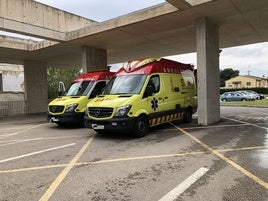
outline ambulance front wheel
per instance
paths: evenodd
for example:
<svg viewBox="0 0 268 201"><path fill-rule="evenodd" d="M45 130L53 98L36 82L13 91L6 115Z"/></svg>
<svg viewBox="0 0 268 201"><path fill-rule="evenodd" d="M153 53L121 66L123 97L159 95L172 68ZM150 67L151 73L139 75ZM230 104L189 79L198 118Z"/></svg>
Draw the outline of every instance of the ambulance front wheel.
<svg viewBox="0 0 268 201"><path fill-rule="evenodd" d="M149 127L149 123L147 118L145 117L147 116L142 115L140 116L136 119L133 132L133 136L136 137L141 138L139 137L144 137L148 131Z"/></svg>

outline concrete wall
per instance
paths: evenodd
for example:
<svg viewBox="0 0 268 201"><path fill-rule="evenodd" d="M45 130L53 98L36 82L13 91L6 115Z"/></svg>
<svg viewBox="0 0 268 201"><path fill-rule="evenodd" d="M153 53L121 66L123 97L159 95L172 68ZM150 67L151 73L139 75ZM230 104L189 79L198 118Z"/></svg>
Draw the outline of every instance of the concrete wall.
<svg viewBox="0 0 268 201"><path fill-rule="evenodd" d="M0 93L0 117L7 116L24 114L25 112L25 106L24 97L24 93L20 93L9 92L5 93Z"/></svg>
<svg viewBox="0 0 268 201"><path fill-rule="evenodd" d="M0 100L1 102L16 101L24 101L24 93L20 92L8 92L4 93L0 93Z"/></svg>

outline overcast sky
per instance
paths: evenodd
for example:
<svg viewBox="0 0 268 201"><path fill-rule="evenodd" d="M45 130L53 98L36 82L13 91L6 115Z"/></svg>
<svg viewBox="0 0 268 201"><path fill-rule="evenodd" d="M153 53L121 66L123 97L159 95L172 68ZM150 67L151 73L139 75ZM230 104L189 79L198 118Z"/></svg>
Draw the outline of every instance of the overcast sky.
<svg viewBox="0 0 268 201"><path fill-rule="evenodd" d="M163 0L137 0L133 1L123 0L36 0L36 1L61 9L84 17L100 22L114 18L123 15L151 6L161 3L166 2ZM246 75L248 74L256 76L263 76L268 77L268 42L266 43L262 43L250 45L224 49L220 55L220 69L229 68L229 67L240 71L240 75ZM191 54L169 57L172 59L180 61L180 62L196 64L196 53Z"/></svg>

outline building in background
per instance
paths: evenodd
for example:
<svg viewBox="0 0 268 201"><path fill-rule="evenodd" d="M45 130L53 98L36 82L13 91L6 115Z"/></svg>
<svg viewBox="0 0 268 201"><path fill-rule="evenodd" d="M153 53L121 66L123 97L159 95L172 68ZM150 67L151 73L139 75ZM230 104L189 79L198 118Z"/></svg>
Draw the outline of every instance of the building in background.
<svg viewBox="0 0 268 201"><path fill-rule="evenodd" d="M0 64L0 116L15 115L24 113L25 104L24 99L24 70L22 65Z"/></svg>
<svg viewBox="0 0 268 201"><path fill-rule="evenodd" d="M225 88L228 89L245 88L257 88L261 87L268 88L268 78L262 77L258 77L250 75L240 75L225 81Z"/></svg>

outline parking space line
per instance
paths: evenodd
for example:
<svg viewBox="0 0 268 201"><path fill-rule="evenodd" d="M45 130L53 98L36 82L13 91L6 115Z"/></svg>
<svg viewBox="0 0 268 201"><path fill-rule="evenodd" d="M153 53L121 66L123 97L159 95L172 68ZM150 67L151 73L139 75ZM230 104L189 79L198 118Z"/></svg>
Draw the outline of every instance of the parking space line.
<svg viewBox="0 0 268 201"><path fill-rule="evenodd" d="M43 139L44 138L35 138L31 139L21 140L12 141L14 142L9 142L5 144L1 144L0 147L11 145L22 143L26 142L35 141Z"/></svg>
<svg viewBox="0 0 268 201"><path fill-rule="evenodd" d="M212 148L195 137L188 132L177 126L171 122L169 123L172 125L180 131L189 137L197 143L221 159L235 168L242 173L247 176L251 179L253 180L260 185L267 189L268 189L268 183L267 183L250 172L244 168L233 161L226 157L218 151Z"/></svg>
<svg viewBox="0 0 268 201"><path fill-rule="evenodd" d="M220 125L204 126L190 127L182 128L185 130L202 129L215 128L222 128L231 127L246 126L251 126L248 124L241 123L239 124L233 124L229 125L231 124L225 125Z"/></svg>
<svg viewBox="0 0 268 201"><path fill-rule="evenodd" d="M268 114L263 112L255 112L258 116L259 114L262 115L268 116Z"/></svg>
<svg viewBox="0 0 268 201"><path fill-rule="evenodd" d="M240 151L249 150L264 149L268 149L268 146L257 146L253 147L247 147L235 148L231 149L233 148L228 149L216 150L219 152L227 152Z"/></svg>
<svg viewBox="0 0 268 201"><path fill-rule="evenodd" d="M76 163L75 166L85 165L89 165L106 163L110 163L126 161L140 160L149 159L163 158L174 157L188 156L193 155L210 154L210 152L198 151L197 152L193 152L177 153L173 154L157 155L142 156L127 158L123 158L109 159L91 162L84 162ZM31 171L45 169L56 168L61 167L65 167L68 165L66 164L58 164L56 165L52 165L36 167L32 167L19 169L5 170L0 170L0 174L13 173L18 172ZM226 149L216 150L219 152L226 152L243 151L261 149L268 149L268 146L256 146L254 147L246 147L230 149Z"/></svg>
<svg viewBox="0 0 268 201"><path fill-rule="evenodd" d="M62 139L75 138L79 138L88 137L88 135L77 135L75 136L68 136L56 137L40 138L35 138L33 139L45 140L49 140ZM12 140L0 141L0 143L8 143L19 142L27 140L34 140L32 139L22 139L20 140Z"/></svg>
<svg viewBox="0 0 268 201"><path fill-rule="evenodd" d="M179 196L193 184L205 174L210 169L202 167L200 169L196 171L181 183L176 187L173 189L160 199L158 200L161 201L172 201L176 199Z"/></svg>
<svg viewBox="0 0 268 201"><path fill-rule="evenodd" d="M11 121L3 122L0 123L0 127L2 125L12 125L17 124L15 125L22 126L23 126L27 124L32 124L36 123L40 122L39 123L43 122L47 124L49 124L49 122L45 120L35 121L28 120L24 119L26 120ZM21 124L21 125L17 125L19 124Z"/></svg>
<svg viewBox="0 0 268 201"><path fill-rule="evenodd" d="M84 152L86 150L93 140L95 135L93 135L84 145L74 157L70 162L58 176L49 187L47 190L39 200L40 201L45 201L49 200L49 199L53 194L58 187L67 175L75 165Z"/></svg>
<svg viewBox="0 0 268 201"><path fill-rule="evenodd" d="M254 126L260 128L264 129L268 129L267 127L260 126L256 124L250 123L235 119L227 117L222 116L221 118L222 118L230 120L237 122L244 123L242 124Z"/></svg>
<svg viewBox="0 0 268 201"><path fill-rule="evenodd" d="M75 145L75 143L71 143L71 144L64 145L52 148L39 151L26 154L10 158L6 159L0 160L0 163L2 163L14 160L20 159L26 157L35 155L51 151L59 149L64 148Z"/></svg>
<svg viewBox="0 0 268 201"><path fill-rule="evenodd" d="M2 137L0 135L0 140L7 138L11 136L20 134L28 131L38 127L44 124L39 124L34 126L33 126L23 130L17 132L12 134L13 135L9 135Z"/></svg>
<svg viewBox="0 0 268 201"><path fill-rule="evenodd" d="M251 126L251 124L244 122L239 122L239 124L234 124L218 125L202 126L186 127L182 128L185 130L201 129L216 128L234 127L241 126ZM178 130L175 128L170 128L168 129L164 129L167 130ZM228 120L232 120L234 119L230 119ZM261 124L263 123L259 123L257 124ZM225 118L224 116L223 118ZM237 121L239 121L238 119ZM265 124L264 122L263 124Z"/></svg>
<svg viewBox="0 0 268 201"><path fill-rule="evenodd" d="M209 154L212 152L204 151L199 151L195 152L190 152L180 153L161 155L153 155L136 157L124 158L109 159L97 161L91 162L83 162L75 164L78 166L81 165L88 165L105 163L109 163L125 161L140 160L149 159L164 158L173 157L177 157L193 155ZM264 149L268 149L268 146L258 146L254 147L250 147L231 149L226 149L216 150L219 152L224 152L243 151L247 150ZM1 174L1 170L0 172Z"/></svg>
<svg viewBox="0 0 268 201"><path fill-rule="evenodd" d="M17 126L9 127L5 128L0 128L0 131L13 130L19 130L24 129L29 127L29 125L15 125ZM1 123L0 126L1 127Z"/></svg>
<svg viewBox="0 0 268 201"><path fill-rule="evenodd" d="M0 171L0 174L14 173L21 172L32 171L46 169L56 168L65 167L68 165L66 164L58 164L56 165L51 165L43 166L35 167L23 168L19 169L5 170Z"/></svg>
<svg viewBox="0 0 268 201"><path fill-rule="evenodd" d="M77 166L84 165L89 165L105 163L109 163L125 161L137 160L150 159L160 158L173 157L185 156L190 155L206 154L209 152L203 152L199 151L201 152L190 152L174 154L160 155L143 156L137 157L128 158L124 158L110 159L91 162L84 162L76 163L73 165ZM7 170L0 170L0 174L11 173L20 172L37 170L41 169L45 169L63 167L65 167L69 164L60 164L56 165L44 166L36 167L32 167L19 169Z"/></svg>
<svg viewBox="0 0 268 201"><path fill-rule="evenodd" d="M0 135L0 138L3 137L9 136L16 135L19 133L17 132L13 133Z"/></svg>
<svg viewBox="0 0 268 201"><path fill-rule="evenodd" d="M114 162L129 161L135 160L152 159L160 158L175 157L186 156L191 155L206 154L209 152L198 151L196 152L191 152L181 153L173 154L157 155L141 156L135 157L121 158L109 159L97 161L91 162L82 162L79 164L76 165L88 165L93 164L110 163Z"/></svg>

